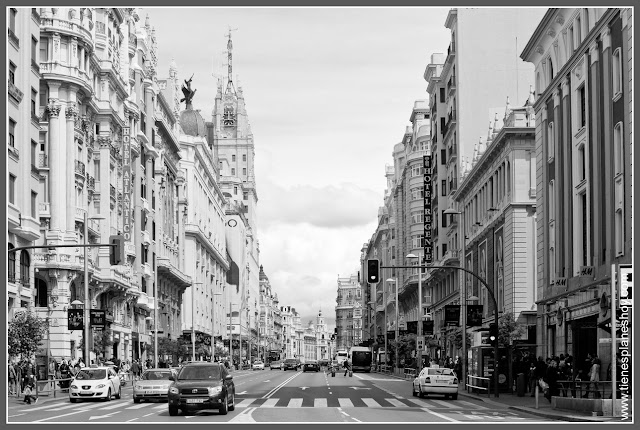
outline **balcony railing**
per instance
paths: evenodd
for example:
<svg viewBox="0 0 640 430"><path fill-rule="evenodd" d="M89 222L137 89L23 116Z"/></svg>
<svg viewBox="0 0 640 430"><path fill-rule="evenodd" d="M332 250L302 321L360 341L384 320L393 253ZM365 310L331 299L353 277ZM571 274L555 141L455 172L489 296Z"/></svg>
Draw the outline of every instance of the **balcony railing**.
<svg viewBox="0 0 640 430"><path fill-rule="evenodd" d="M64 19L54 18L41 18L40 23L41 27L52 27L60 29L65 33L73 32L80 35L88 41L92 40L91 33L85 28L81 25Z"/></svg>
<svg viewBox="0 0 640 430"><path fill-rule="evenodd" d="M92 176L88 176L87 185L87 190L90 191L94 191L95 189L95 178Z"/></svg>
<svg viewBox="0 0 640 430"><path fill-rule="evenodd" d="M116 188L112 185L110 185L110 198L114 200L116 200Z"/></svg>
<svg viewBox="0 0 640 430"><path fill-rule="evenodd" d="M21 101L24 95L22 91L17 88L14 83L12 83L9 79L8 84L8 94L19 104Z"/></svg>
<svg viewBox="0 0 640 430"><path fill-rule="evenodd" d="M75 160L75 173L80 175L85 176L85 164L82 162L78 160Z"/></svg>

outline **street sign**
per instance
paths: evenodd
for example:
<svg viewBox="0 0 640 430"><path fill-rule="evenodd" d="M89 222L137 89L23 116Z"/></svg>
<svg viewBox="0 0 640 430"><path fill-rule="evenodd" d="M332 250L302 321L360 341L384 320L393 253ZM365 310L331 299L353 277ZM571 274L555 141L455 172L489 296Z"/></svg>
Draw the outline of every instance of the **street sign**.
<svg viewBox="0 0 640 430"><path fill-rule="evenodd" d="M68 330L82 330L84 326L83 321L83 309L68 309Z"/></svg>
<svg viewBox="0 0 640 430"><path fill-rule="evenodd" d="M106 325L106 310L96 309L91 309L90 312L90 325L91 327L95 327L104 328Z"/></svg>
<svg viewBox="0 0 640 430"><path fill-rule="evenodd" d="M424 350L424 336L417 336L416 339L416 348L419 352L420 351Z"/></svg>
<svg viewBox="0 0 640 430"><path fill-rule="evenodd" d="M445 305L445 325L459 325L460 317L460 305Z"/></svg>

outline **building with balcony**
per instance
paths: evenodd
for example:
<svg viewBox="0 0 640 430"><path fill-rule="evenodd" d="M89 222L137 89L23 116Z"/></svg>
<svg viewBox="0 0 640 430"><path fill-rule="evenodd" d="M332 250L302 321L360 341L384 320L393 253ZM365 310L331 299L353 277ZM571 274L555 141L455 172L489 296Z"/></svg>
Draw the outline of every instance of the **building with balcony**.
<svg viewBox="0 0 640 430"><path fill-rule="evenodd" d="M601 369L606 369L610 361L612 344L597 341L611 337L610 312L612 265L632 263L632 149L631 94L633 73L632 66L632 8L553 8L546 13L529 39L521 55L522 59L534 65L537 98L534 106L536 118L536 184L535 191L537 211L537 335L538 355L548 356L568 354L581 359L591 353L601 357Z"/></svg>
<svg viewBox="0 0 640 430"><path fill-rule="evenodd" d="M282 332L282 326L281 322L277 322L279 313L279 302L277 293L273 289L261 264L260 269L260 305L258 317L259 330L257 339L259 355L264 359L269 356L269 351L281 351L280 336Z"/></svg>
<svg viewBox="0 0 640 430"><path fill-rule="evenodd" d="M50 207L43 195L43 176L48 169L41 144L46 135L40 132L40 73L37 65L40 34L40 17L38 8L8 8L8 29L7 56L9 61L7 111L8 120L7 193L7 233L8 249L36 245L43 234L41 227L41 216L45 220L51 217ZM35 256L40 253L36 250L25 250L9 253L8 258L7 297L9 318L21 308L30 308L37 304L46 309L49 305L46 293L40 296L41 304L34 301L37 297L34 293L42 290L35 289L42 283L35 276Z"/></svg>
<svg viewBox="0 0 640 430"><path fill-rule="evenodd" d="M529 98L523 107L506 106L501 128L496 124L477 147L471 164L463 169L459 188L452 196L452 206L457 206L461 214L447 215L452 223L449 228L459 231L461 266L479 275L493 289L499 313L512 313L517 323L527 329L517 343L534 345L531 354L535 354L536 330L536 298L537 294L536 261L530 257L535 254L536 208L535 182L536 173L534 92L532 88ZM483 305L483 326L493 322L496 310L488 291L471 275L461 274L467 298L476 297L467 304ZM486 343L478 330L472 338L472 347ZM444 326L444 314L435 312L435 328ZM442 290L434 290L434 305L442 299ZM451 345L447 352L451 356L456 350L458 345Z"/></svg>
<svg viewBox="0 0 640 430"><path fill-rule="evenodd" d="M337 284L338 283L336 305L335 309L336 315L336 326L337 330L336 345L336 349L345 349L347 350L353 346L358 346L363 340L363 290L361 285L358 281L358 275L352 275L348 277L338 277Z"/></svg>

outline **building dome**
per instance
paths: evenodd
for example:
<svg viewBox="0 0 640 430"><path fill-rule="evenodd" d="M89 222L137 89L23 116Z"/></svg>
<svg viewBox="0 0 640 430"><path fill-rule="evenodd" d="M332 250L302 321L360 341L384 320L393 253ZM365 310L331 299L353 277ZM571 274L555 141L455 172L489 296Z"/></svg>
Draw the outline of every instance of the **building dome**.
<svg viewBox="0 0 640 430"><path fill-rule="evenodd" d="M186 109L180 113L180 124L183 130L186 135L206 137L206 127L205 122L198 110L193 110L190 104L188 104Z"/></svg>
<svg viewBox="0 0 640 430"><path fill-rule="evenodd" d="M268 278L265 273L263 269L263 268L262 264L260 267L259 275L259 279L260 281L267 280L268 282Z"/></svg>

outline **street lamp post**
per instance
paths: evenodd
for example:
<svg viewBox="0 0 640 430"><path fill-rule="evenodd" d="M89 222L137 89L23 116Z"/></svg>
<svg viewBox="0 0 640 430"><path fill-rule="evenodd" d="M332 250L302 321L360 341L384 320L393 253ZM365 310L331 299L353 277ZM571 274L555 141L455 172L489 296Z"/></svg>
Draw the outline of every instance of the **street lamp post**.
<svg viewBox="0 0 640 430"><path fill-rule="evenodd" d="M395 354L395 368L398 369L398 360L399 332L398 321L399 323L398 293L397 280L393 278L389 278L386 282L394 282L395 284L395 336L396 346L394 356Z"/></svg>
<svg viewBox="0 0 640 430"><path fill-rule="evenodd" d="M418 258L418 316L417 335L418 339L422 337L422 321L423 317L422 304L422 279L421 275L422 271L422 267L419 262L419 257L411 253L406 256L406 258ZM418 362L417 371L421 371L422 367L422 349L418 349L417 354L416 353ZM423 341L423 349L424 347L424 339Z"/></svg>
<svg viewBox="0 0 640 430"><path fill-rule="evenodd" d="M88 253L87 249L88 239L88 220L91 219L98 220L107 219L101 215L96 215L89 218L87 210L84 213L84 236L83 241L85 246L83 247L84 253L84 309L83 313L84 327L83 333L84 337L84 361L86 366L90 366L90 345L89 347L90 339L90 310L89 287L88 264Z"/></svg>

